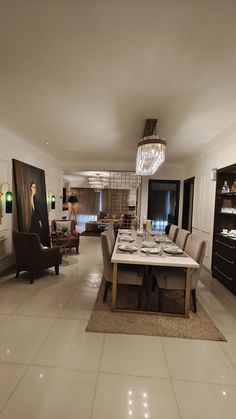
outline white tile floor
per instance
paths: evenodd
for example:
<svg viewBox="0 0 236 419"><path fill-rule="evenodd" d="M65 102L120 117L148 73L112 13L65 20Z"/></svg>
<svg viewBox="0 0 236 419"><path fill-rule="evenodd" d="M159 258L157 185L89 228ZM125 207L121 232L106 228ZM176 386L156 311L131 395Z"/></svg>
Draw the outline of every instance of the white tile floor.
<svg viewBox="0 0 236 419"><path fill-rule="evenodd" d="M59 277L55 276L52 270L38 278L33 285L29 285L26 274L17 280L9 274L0 285L0 419L126 419L130 418L171 419L235 419L236 402L236 297L218 282L205 273L198 290L198 297L216 324L228 339L228 343L167 338L91 333L86 333L85 328L95 301L102 273L100 238L81 237L81 255L71 254L68 258L64 258Z"/></svg>

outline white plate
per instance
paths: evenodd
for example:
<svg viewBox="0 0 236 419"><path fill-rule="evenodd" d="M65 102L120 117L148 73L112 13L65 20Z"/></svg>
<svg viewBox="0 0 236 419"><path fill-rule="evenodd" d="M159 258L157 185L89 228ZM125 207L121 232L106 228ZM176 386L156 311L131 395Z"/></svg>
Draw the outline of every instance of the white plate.
<svg viewBox="0 0 236 419"><path fill-rule="evenodd" d="M156 254L160 253L160 249L158 248L148 248L144 247L140 249L142 250L141 251L145 253L148 251L149 252L151 253L149 254Z"/></svg>
<svg viewBox="0 0 236 419"><path fill-rule="evenodd" d="M137 249L137 246L130 244L132 245L126 244L122 245L120 245L118 246L119 250L125 251L128 252L137 251L138 247Z"/></svg>
<svg viewBox="0 0 236 419"><path fill-rule="evenodd" d="M127 235L131 235L131 231L129 230L122 229L121 231L120 229L120 234L121 234L124 235L122 234Z"/></svg>
<svg viewBox="0 0 236 419"><path fill-rule="evenodd" d="M177 247L171 246L168 247L167 245L164 249L165 254L166 253L173 254L182 254L183 252L183 250Z"/></svg>
<svg viewBox="0 0 236 419"><path fill-rule="evenodd" d="M152 241L143 241L142 243L142 247L150 248L154 248L156 247L156 243Z"/></svg>
<svg viewBox="0 0 236 419"><path fill-rule="evenodd" d="M126 241L129 242L134 241L134 238L131 236L123 236L119 239L122 241Z"/></svg>
<svg viewBox="0 0 236 419"><path fill-rule="evenodd" d="M171 240L167 238L163 238L162 241L163 244L167 243L171 243ZM159 239L158 237L154 240L159 243L160 241L160 237Z"/></svg>

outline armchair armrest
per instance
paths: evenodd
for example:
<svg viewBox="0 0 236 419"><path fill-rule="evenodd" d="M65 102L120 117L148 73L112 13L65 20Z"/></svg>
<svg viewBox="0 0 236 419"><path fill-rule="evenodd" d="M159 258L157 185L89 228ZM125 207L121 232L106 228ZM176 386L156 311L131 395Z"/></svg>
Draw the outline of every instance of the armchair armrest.
<svg viewBox="0 0 236 419"><path fill-rule="evenodd" d="M78 231L74 230L72 233L72 235L78 238L79 238L80 234Z"/></svg>
<svg viewBox="0 0 236 419"><path fill-rule="evenodd" d="M39 258L45 263L50 263L54 264L55 261L55 264L59 264L61 259L60 251L60 247L58 246L56 246L52 248L42 249L41 250Z"/></svg>

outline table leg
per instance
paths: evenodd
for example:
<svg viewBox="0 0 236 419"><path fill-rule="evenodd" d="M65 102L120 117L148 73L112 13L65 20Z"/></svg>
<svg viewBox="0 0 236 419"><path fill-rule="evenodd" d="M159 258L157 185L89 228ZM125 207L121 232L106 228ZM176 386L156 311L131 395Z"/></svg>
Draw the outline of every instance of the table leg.
<svg viewBox="0 0 236 419"><path fill-rule="evenodd" d="M113 263L113 268L112 285L112 310L113 312L116 308L116 303L117 287L117 263Z"/></svg>
<svg viewBox="0 0 236 419"><path fill-rule="evenodd" d="M187 268L186 277L185 295L185 311L184 313L185 317L189 317L190 300L191 294L191 282L192 272L192 268Z"/></svg>

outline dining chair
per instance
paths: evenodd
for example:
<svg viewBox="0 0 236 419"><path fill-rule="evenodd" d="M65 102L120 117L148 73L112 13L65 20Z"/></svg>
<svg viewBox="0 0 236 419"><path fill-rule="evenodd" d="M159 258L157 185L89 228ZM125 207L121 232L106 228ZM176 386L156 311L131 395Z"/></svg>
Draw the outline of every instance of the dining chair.
<svg viewBox="0 0 236 419"><path fill-rule="evenodd" d="M164 290L185 290L186 276L186 268L177 268L157 267L153 269L153 273L158 285L159 289L159 307L161 311L163 298L163 294ZM199 278L203 260L205 252L205 241L194 235L190 234L187 239L185 249L185 253L188 255L199 264L199 268L193 270L191 281L191 292L193 308L193 312L197 312L196 295L196 290Z"/></svg>
<svg viewBox="0 0 236 419"><path fill-rule="evenodd" d="M138 288L138 306L140 309L142 302L142 291L144 272L143 267L138 267L131 265L119 264L117 272L117 284L133 285ZM112 267L111 258L113 249L111 235L109 231L105 231L101 234L101 238L103 261L103 276L105 280L105 286L103 298L103 301L106 302L108 290L112 283Z"/></svg>
<svg viewBox="0 0 236 419"><path fill-rule="evenodd" d="M176 245L183 250L185 249L185 244L186 246L187 239L190 233L190 232L184 229L179 229L177 233L177 236L175 242Z"/></svg>
<svg viewBox="0 0 236 419"><path fill-rule="evenodd" d="M179 228L179 227L173 224L171 224L170 229L168 234L168 238L173 242L175 242Z"/></svg>
<svg viewBox="0 0 236 419"><path fill-rule="evenodd" d="M108 231L110 234L110 236L113 242L113 246L114 248L115 240L114 224L114 222L110 222L107 226L104 231Z"/></svg>

